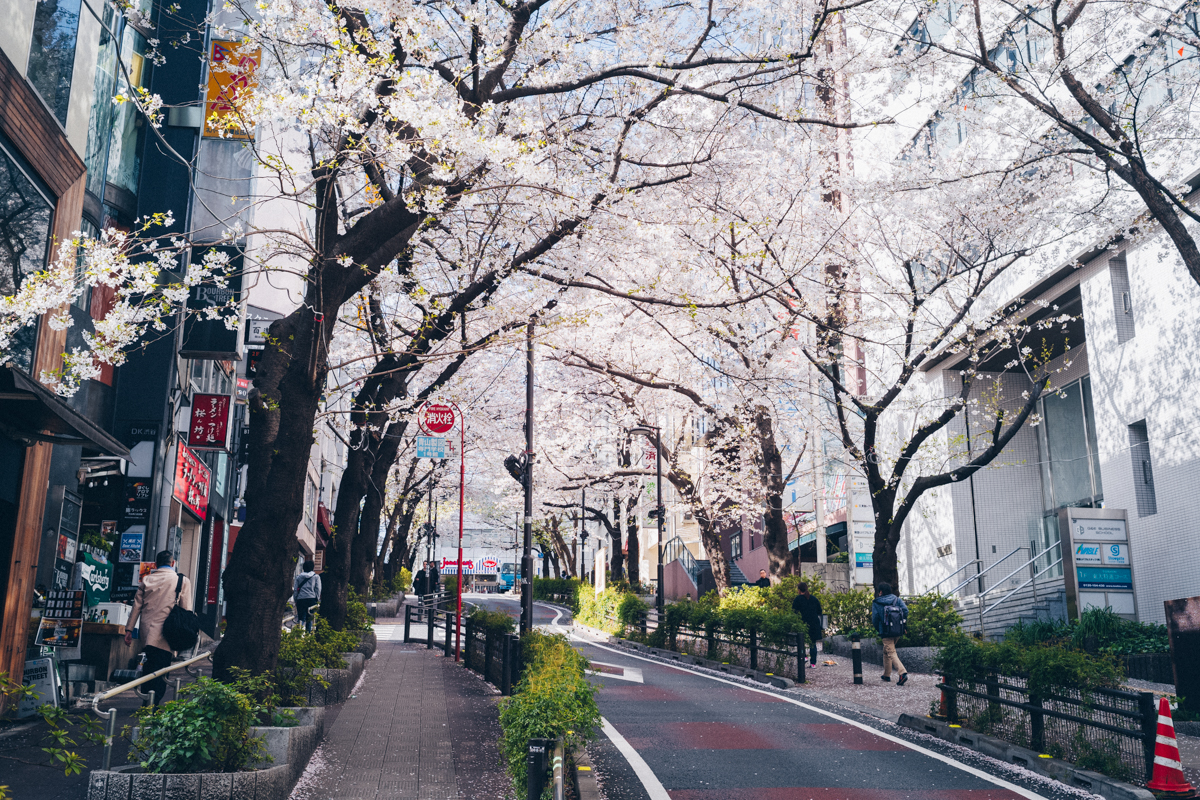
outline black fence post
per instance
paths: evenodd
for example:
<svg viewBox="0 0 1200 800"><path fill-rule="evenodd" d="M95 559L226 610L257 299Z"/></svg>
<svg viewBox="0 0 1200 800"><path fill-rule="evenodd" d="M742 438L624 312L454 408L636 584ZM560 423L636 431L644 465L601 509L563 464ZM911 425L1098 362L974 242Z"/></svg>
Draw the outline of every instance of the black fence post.
<svg viewBox="0 0 1200 800"><path fill-rule="evenodd" d="M449 658L453 653L453 640L451 622L454 616L451 612L445 611L443 617L445 636L444 655Z"/></svg>
<svg viewBox="0 0 1200 800"><path fill-rule="evenodd" d="M639 616L640 630L643 640L647 639L648 624L647 626L648 612L641 612Z"/></svg>
<svg viewBox="0 0 1200 800"><path fill-rule="evenodd" d="M541 800L546 781L546 774L550 749L553 747L553 740L532 738L528 740L527 761L527 800Z"/></svg>
<svg viewBox="0 0 1200 800"><path fill-rule="evenodd" d="M523 651L523 644L521 638L518 634L509 634L513 648L513 663L511 679L514 685L519 684L523 677L524 670Z"/></svg>
<svg viewBox="0 0 1200 800"><path fill-rule="evenodd" d="M406 604L404 607L405 610L404 615L404 643L410 643L411 621L411 616L412 606Z"/></svg>
<svg viewBox="0 0 1200 800"><path fill-rule="evenodd" d="M852 632L851 636L853 680L854 685L863 685L862 663L860 635Z"/></svg>
<svg viewBox="0 0 1200 800"><path fill-rule="evenodd" d="M716 630L706 625L707 652L706 657L711 660L716 660L717 652Z"/></svg>
<svg viewBox="0 0 1200 800"><path fill-rule="evenodd" d="M986 694L991 698L1000 698L998 676L995 674L988 674L985 679L986 687ZM1000 704L989 699L988 706L988 715L991 720L998 721L1000 717Z"/></svg>
<svg viewBox="0 0 1200 800"><path fill-rule="evenodd" d="M425 616L427 628L427 637L426 639L427 649L433 649L435 613L432 609L426 609Z"/></svg>
<svg viewBox="0 0 1200 800"><path fill-rule="evenodd" d="M502 696L510 696L512 683L511 678L511 659L512 647L511 636L506 635L502 635L500 640L501 652L501 665L500 688Z"/></svg>
<svg viewBox="0 0 1200 800"><path fill-rule="evenodd" d="M954 678L943 676L943 682L946 687L945 691L946 703L946 710L947 722L958 724L956 683Z"/></svg>
<svg viewBox="0 0 1200 800"><path fill-rule="evenodd" d="M465 628L464 661L468 669L473 669L472 658L474 638L474 628L470 617L468 617L465 623Z"/></svg>
<svg viewBox="0 0 1200 800"><path fill-rule="evenodd" d="M1157 736L1158 716L1157 705L1155 695L1149 692L1138 692L1138 698L1139 710L1141 714L1141 724L1145 765L1145 779L1148 783L1153 777L1155 753Z"/></svg>
<svg viewBox="0 0 1200 800"><path fill-rule="evenodd" d="M1042 752L1045 748L1044 725L1044 714L1036 711L1030 711L1031 732L1030 743L1032 749L1038 752ZM1042 699L1031 695L1029 699L1029 705L1039 708L1042 707Z"/></svg>
<svg viewBox="0 0 1200 800"><path fill-rule="evenodd" d="M492 631L489 629L485 631L484 664L482 674L486 681L495 683L490 676L491 674L491 666L494 636Z"/></svg>
<svg viewBox="0 0 1200 800"><path fill-rule="evenodd" d="M803 632L797 632L793 634L796 642L797 670L797 682L802 684L806 682L806 668L805 637Z"/></svg>
<svg viewBox="0 0 1200 800"><path fill-rule="evenodd" d="M758 670L758 651L757 632L756 628L752 627L749 630L749 640L750 666L751 670Z"/></svg>

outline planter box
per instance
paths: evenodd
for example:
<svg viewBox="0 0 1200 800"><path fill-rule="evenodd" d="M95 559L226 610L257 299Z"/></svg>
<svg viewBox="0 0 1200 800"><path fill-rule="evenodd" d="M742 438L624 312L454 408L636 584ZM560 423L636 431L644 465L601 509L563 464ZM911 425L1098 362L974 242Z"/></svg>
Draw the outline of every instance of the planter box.
<svg viewBox="0 0 1200 800"><path fill-rule="evenodd" d="M367 606L372 618L385 618L396 617L402 601L398 598L393 598L387 601L367 603Z"/></svg>
<svg viewBox="0 0 1200 800"><path fill-rule="evenodd" d="M347 669L318 669L313 672L321 676L329 683L329 687L323 687L315 680L311 681L308 688L308 706L325 706L343 703L350 697L351 691L362 673L366 657L361 653L342 653L347 665Z"/></svg>
<svg viewBox="0 0 1200 800"><path fill-rule="evenodd" d="M293 712L299 725L291 727L253 727L252 735L263 737L265 749L274 761L261 761L249 771L234 773L203 773L168 775L147 774L138 772L94 770L90 773L87 800L286 800L323 736L325 710L321 708L292 708L287 710ZM133 738L137 738L137 728L133 728Z"/></svg>
<svg viewBox="0 0 1200 800"><path fill-rule="evenodd" d="M1125 667L1127 678L1165 684L1175 684L1175 679L1169 652L1149 654L1124 655L1118 657Z"/></svg>
<svg viewBox="0 0 1200 800"><path fill-rule="evenodd" d="M372 658L377 649L377 637L374 631L364 631L359 633L360 642L354 651L360 653L367 659Z"/></svg>
<svg viewBox="0 0 1200 800"><path fill-rule="evenodd" d="M932 673L933 663L938 648L928 647L897 647L897 654L907 670L916 673ZM872 639L860 641L862 662L878 665L882 668L883 660L883 646ZM850 659L852 652L852 644L847 636L833 636L824 638L826 652Z"/></svg>

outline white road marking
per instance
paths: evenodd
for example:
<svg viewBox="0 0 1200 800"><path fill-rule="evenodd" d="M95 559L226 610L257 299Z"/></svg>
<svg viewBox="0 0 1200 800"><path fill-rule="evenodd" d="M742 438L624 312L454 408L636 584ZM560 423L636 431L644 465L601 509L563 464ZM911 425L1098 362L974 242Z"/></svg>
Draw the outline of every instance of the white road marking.
<svg viewBox="0 0 1200 800"><path fill-rule="evenodd" d="M620 665L596 661L592 660L590 663L594 666L604 666L613 667L622 670L621 674L612 673L599 670L590 670L589 673L608 679L622 680L641 684L644 683L642 670L637 668L627 667Z"/></svg>
<svg viewBox="0 0 1200 800"><path fill-rule="evenodd" d="M607 719L602 717L602 730L626 759L646 790L651 800L670 800L669 794L647 764L637 752L624 738Z"/></svg>
<svg viewBox="0 0 1200 800"><path fill-rule="evenodd" d="M853 726L949 765L1015 793L1030 800L1045 800L1045 796L1035 793L978 769L961 763L949 757L927 749L898 737L880 731L870 726L791 698L702 673L684 669L602 645L588 640L588 645L630 658L644 661L753 692L776 698L808 710ZM607 730L612 726L604 719L606 732L620 750L621 746ZM630 755L625 754L637 773L638 769ZM623 740L624 745L636 756L636 752ZM668 798L664 790L661 798ZM643 778L643 784L650 790ZM638 755L639 762L645 764ZM652 799L657 797L651 792Z"/></svg>

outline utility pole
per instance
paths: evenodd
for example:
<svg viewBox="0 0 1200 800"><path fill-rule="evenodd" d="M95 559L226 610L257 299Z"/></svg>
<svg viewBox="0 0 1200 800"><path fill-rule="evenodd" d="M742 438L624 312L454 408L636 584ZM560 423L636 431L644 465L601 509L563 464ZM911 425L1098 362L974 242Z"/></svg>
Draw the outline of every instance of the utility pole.
<svg viewBox="0 0 1200 800"><path fill-rule="evenodd" d="M533 604L532 581L533 562L532 555L533 472L534 452L533 448L534 394L534 320L532 316L527 327L526 358L526 436L524 514L523 548L521 573L522 581L522 612L520 630L522 636L533 628Z"/></svg>
<svg viewBox="0 0 1200 800"><path fill-rule="evenodd" d="M579 576L582 580L586 574L586 541L587 537L586 522L586 488L581 488L580 524L581 542L581 551Z"/></svg>
<svg viewBox="0 0 1200 800"><path fill-rule="evenodd" d="M648 437L653 433L655 448L655 457L657 474L656 479L656 507L655 511L657 524L657 568L656 609L661 618L664 607L664 569L662 549L664 532L665 516L662 495L662 463L661 428L657 426L644 425L629 429L629 434L639 434Z"/></svg>

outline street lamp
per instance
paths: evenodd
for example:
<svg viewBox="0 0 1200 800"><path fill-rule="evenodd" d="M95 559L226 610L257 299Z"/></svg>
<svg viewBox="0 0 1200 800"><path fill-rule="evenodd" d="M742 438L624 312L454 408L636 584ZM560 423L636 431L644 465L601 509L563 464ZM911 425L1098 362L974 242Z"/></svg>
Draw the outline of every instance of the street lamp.
<svg viewBox="0 0 1200 800"><path fill-rule="evenodd" d="M655 511L658 531L657 540L657 570L656 609L660 616L663 612L664 604L664 567L662 559L662 550L664 530L664 510L662 498L662 470L661 431L658 426L643 425L628 429L630 434L643 435L649 437L653 434L655 449L657 475L656 482L657 504Z"/></svg>

